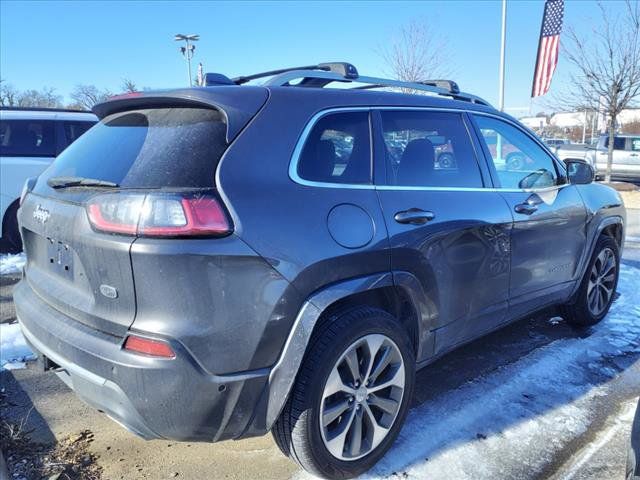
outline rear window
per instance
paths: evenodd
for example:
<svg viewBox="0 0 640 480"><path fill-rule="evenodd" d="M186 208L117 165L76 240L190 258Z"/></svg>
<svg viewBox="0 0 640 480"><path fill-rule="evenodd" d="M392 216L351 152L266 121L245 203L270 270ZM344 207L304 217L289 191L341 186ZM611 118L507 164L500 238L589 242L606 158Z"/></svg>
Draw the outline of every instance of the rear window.
<svg viewBox="0 0 640 480"><path fill-rule="evenodd" d="M0 156L43 157L54 157L56 152L55 127L53 120L2 120L0 123Z"/></svg>
<svg viewBox="0 0 640 480"><path fill-rule="evenodd" d="M43 175L43 180L59 176L76 176L113 182L123 187L141 188L179 187L209 188L214 186L215 169L227 146L225 138L226 130L224 117L218 110L197 108L159 108L134 110L109 115L68 147Z"/></svg>

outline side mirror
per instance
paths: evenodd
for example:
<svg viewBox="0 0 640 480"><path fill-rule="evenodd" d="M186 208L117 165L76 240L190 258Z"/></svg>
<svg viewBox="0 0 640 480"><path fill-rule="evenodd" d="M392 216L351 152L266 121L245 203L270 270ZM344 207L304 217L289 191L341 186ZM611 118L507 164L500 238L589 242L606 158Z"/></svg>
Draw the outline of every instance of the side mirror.
<svg viewBox="0 0 640 480"><path fill-rule="evenodd" d="M570 159L565 162L567 169L569 181L572 184L577 184L579 185L592 183L595 178L595 172L592 166L587 162L580 160L570 160Z"/></svg>

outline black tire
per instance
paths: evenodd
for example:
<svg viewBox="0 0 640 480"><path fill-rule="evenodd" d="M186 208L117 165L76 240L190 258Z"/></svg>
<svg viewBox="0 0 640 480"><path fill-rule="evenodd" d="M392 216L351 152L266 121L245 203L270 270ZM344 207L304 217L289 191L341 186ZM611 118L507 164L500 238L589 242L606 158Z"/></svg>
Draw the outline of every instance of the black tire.
<svg viewBox="0 0 640 480"><path fill-rule="evenodd" d="M313 336L289 398L272 431L276 443L283 453L297 462L302 468L315 475L330 479L343 479L352 478L368 470L381 458L394 442L404 422L412 398L415 375L415 355L406 331L393 316L384 311L367 307L359 307L336 315L322 326ZM324 444L320 426L320 409L326 382L340 356L354 343L370 334L381 334L392 340L398 348L404 363L405 373L405 386L398 412L384 440L364 456L355 460L344 461L332 455Z"/></svg>
<svg viewBox="0 0 640 480"><path fill-rule="evenodd" d="M17 211L19 207L19 203L17 202L12 203L6 211L3 219L2 230L4 242L9 253L18 253L22 251L23 247L19 231L17 216Z"/></svg>
<svg viewBox="0 0 640 480"><path fill-rule="evenodd" d="M594 325L599 322L606 316L615 297L620 267L620 258L619 247L614 238L606 235L602 235L598 239L578 291L573 302L565 305L562 308L563 318L569 323L575 326L582 327ZM595 313L590 309L588 295L590 278L599 255L607 249L613 252L615 263L615 276L612 285L613 292L606 302L601 310Z"/></svg>

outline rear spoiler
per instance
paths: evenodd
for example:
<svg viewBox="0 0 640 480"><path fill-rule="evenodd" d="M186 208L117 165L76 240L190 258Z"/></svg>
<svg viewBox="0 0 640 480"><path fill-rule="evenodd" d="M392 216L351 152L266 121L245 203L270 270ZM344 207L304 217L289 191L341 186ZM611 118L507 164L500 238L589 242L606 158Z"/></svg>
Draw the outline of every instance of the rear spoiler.
<svg viewBox="0 0 640 480"><path fill-rule="evenodd" d="M227 87L191 88L175 90L167 90L136 92L112 97L105 102L97 104L91 110L101 119L113 113L142 108L179 107L190 107L215 108L223 114L227 126L226 137L227 144L232 141L257 113L265 103L268 97L268 90L263 87Z"/></svg>

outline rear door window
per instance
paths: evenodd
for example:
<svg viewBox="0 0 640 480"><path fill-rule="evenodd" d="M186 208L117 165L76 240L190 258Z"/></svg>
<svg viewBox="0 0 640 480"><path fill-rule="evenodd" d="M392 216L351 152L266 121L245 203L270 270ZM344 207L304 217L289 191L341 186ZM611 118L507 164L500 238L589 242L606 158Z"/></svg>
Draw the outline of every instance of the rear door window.
<svg viewBox="0 0 640 480"><path fill-rule="evenodd" d="M298 160L297 173L300 178L314 182L348 184L371 184L371 157L369 113L363 110L362 112L344 112L329 114L321 118L313 127L307 138Z"/></svg>
<svg viewBox="0 0 640 480"><path fill-rule="evenodd" d="M386 152L387 185L434 187L483 187L483 182L473 146L461 114L455 113L428 111L391 111L381 110L383 134Z"/></svg>
<svg viewBox="0 0 640 480"><path fill-rule="evenodd" d="M53 120L2 120L0 123L0 156L31 157L54 157L56 153L55 124Z"/></svg>
<svg viewBox="0 0 640 480"><path fill-rule="evenodd" d="M159 108L127 111L109 115L71 144L43 174L43 184L49 178L59 176L76 176L113 182L125 188L152 188L169 187L210 188L215 186L214 178L217 165L227 146L225 138L226 128L224 116L218 110L198 108Z"/></svg>

